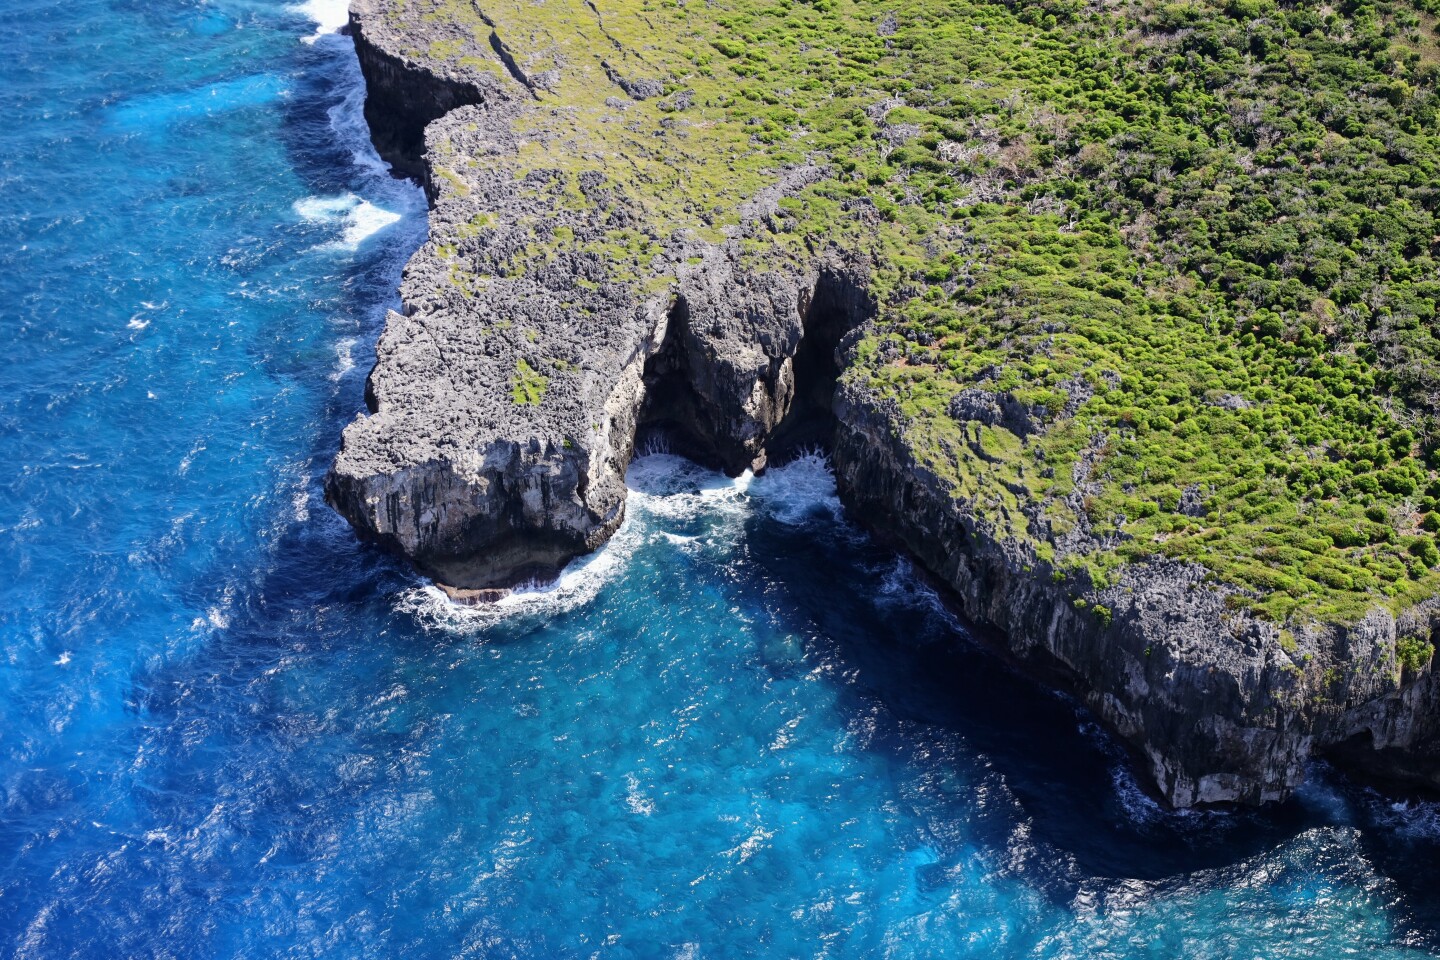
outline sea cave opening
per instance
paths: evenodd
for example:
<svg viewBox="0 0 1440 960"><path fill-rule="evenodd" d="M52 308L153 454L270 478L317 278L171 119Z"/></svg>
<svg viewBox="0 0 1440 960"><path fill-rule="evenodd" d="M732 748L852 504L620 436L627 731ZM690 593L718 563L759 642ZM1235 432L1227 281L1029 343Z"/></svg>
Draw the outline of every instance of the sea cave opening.
<svg viewBox="0 0 1440 960"><path fill-rule="evenodd" d="M736 476L755 462L757 449L735 433L745 419L738 397L725 402L714 360L692 331L690 306L682 295L672 306L662 344L647 361L643 373L646 391L637 426L636 450L663 449ZM840 354L844 338L873 313L873 307L862 285L849 275L829 270L820 272L814 286L799 301L800 337L790 358L793 388L782 416L764 438L762 463L782 464L803 451L831 449L836 426L833 402L841 368ZM777 357L768 378L773 389L785 358Z"/></svg>
<svg viewBox="0 0 1440 960"><path fill-rule="evenodd" d="M690 311L688 302L682 295L671 307L663 340L644 366L645 397L639 414L636 441L636 451L660 449L685 457L707 467L738 474L721 443L711 405L703 399L696 385L696 359L692 357L695 347L690 332Z"/></svg>
<svg viewBox="0 0 1440 960"><path fill-rule="evenodd" d="M801 304L802 336L793 357L794 395L789 408L766 442L767 457L772 464L784 463L800 452L814 450L829 451L833 444L837 422L833 407L836 389L842 369L841 350L844 339L874 312L864 289L850 276L830 271L822 271L807 301Z"/></svg>

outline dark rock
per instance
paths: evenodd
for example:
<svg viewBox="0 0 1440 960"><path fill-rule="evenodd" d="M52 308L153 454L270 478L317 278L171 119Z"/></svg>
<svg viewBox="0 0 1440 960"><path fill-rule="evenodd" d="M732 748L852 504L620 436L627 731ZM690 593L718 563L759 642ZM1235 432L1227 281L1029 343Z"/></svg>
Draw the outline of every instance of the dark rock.
<svg viewBox="0 0 1440 960"><path fill-rule="evenodd" d="M608 61L601 62L610 80L622 89L626 95L635 100L640 101L659 96L664 93L664 85L660 82L650 78L638 77L632 78L624 75Z"/></svg>
<svg viewBox="0 0 1440 960"><path fill-rule="evenodd" d="M844 383L835 401L839 424L833 458L842 495L852 515L898 541L952 589L965 615L1002 630L1007 651L1075 691L1135 751L1154 786L1175 807L1220 803L1254 804L1282 799L1304 780L1306 760L1319 751L1368 772L1440 788L1435 741L1440 729L1440 693L1431 671L1402 685L1394 658L1397 635L1434 635L1433 613L1400 625L1379 611L1352 629L1335 628L1302 638L1293 656L1285 651L1276 625L1255 619L1226 602L1235 590L1214 583L1203 567L1161 560L1123 568L1119 582L1099 588L1071 577L1053 578L1053 569L1019 541L1000 538L954 495L948 482L918 462L895 423L899 413L862 387Z"/></svg>
<svg viewBox="0 0 1440 960"><path fill-rule="evenodd" d="M429 117L452 93L433 71L399 72L387 68L365 74L377 109L425 110L425 150L414 152L433 207L431 219L433 238L408 264L402 288L404 311L389 315L367 386L368 414L350 424L326 485L327 497L362 536L410 559L421 571L470 598L537 579L553 578L566 561L600 546L623 520L626 470L641 426L672 432L678 448L731 473L763 468L775 428L798 415L795 367L815 303L855 264L831 266L825 256L763 272L741 266L739 237L717 244L674 235L641 282L615 283L593 255L569 252L519 274L507 270L531 243L534 225L600 241L613 229L639 227L634 204L593 170L575 178L587 204L562 207L558 175L532 169L516 188L517 118L534 116L533 100L524 84L496 85L484 98ZM782 198L815 181L814 167L786 171L741 209L746 225L762 230ZM358 2L353 18L370 64L400 63L375 44L367 2ZM379 122L378 140L410 121ZM829 384L833 390L834 330L830 341Z"/></svg>
<svg viewBox="0 0 1440 960"><path fill-rule="evenodd" d="M1187 486L1181 493L1176 511L1183 515L1193 517L1204 517L1205 511L1204 501L1198 486L1193 484Z"/></svg>
<svg viewBox="0 0 1440 960"><path fill-rule="evenodd" d="M1007 392L968 388L956 395L949 407L951 417L961 422L974 421L990 426L1001 426L1023 438L1039 431L1041 424L1037 411L1021 403Z"/></svg>
<svg viewBox="0 0 1440 960"><path fill-rule="evenodd" d="M1204 398L1205 402L1209 405L1228 410L1242 410L1251 408L1251 402L1240 395L1223 391L1207 391Z"/></svg>

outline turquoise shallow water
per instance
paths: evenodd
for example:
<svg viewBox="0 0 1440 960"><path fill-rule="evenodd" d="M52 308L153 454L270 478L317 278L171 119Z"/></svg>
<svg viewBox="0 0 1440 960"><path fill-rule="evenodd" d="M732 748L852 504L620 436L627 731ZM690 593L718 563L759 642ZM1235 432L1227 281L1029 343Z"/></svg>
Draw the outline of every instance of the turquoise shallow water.
<svg viewBox="0 0 1440 960"><path fill-rule="evenodd" d="M1433 955L1440 923L1437 808L1357 789L1324 769L1296 801L1266 813L1169 815L1143 797L1116 748L1074 704L1013 674L968 637L898 560L846 525L822 459L807 458L758 480L728 481L661 454L636 463L631 518L613 544L550 590L477 613L456 612L397 564L359 545L320 499L319 482L343 424L359 407L370 347L406 255L424 236L423 200L381 170L363 140L353 51L302 12L275 2L8 1L0 4L0 312L9 352L0 370L0 451L7 466L0 529L0 957L1392 957Z"/></svg>

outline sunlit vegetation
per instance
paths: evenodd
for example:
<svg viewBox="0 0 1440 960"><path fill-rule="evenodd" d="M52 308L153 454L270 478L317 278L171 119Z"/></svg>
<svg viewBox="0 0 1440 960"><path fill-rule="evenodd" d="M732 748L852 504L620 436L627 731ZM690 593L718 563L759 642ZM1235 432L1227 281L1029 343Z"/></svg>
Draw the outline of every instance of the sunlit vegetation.
<svg viewBox="0 0 1440 960"><path fill-rule="evenodd" d="M548 385L548 378L536 370L524 359L520 358L516 362L515 374L511 382L511 399L518 405L538 405L543 398Z"/></svg>
<svg viewBox="0 0 1440 960"><path fill-rule="evenodd" d="M644 282L672 231L718 240L740 221L742 204L790 171L809 165L819 171L777 202L742 242L756 268L778 268L827 248L868 254L881 313L848 375L895 402L911 444L997 536L1021 539L1058 578L1102 586L1120 565L1159 555L1193 560L1244 591L1234 601L1276 621L1350 621L1376 605L1399 609L1439 590L1440 347L1435 337L1440 188L1440 60L1433 0L1418 3L1132 2L909 0L905 3L761 0L482 3L487 23L468 4L407 1L473 31L475 39L430 52L438 58L494 58L490 22L536 88L515 175L552 170L573 204L587 203L580 178L598 174L643 216L603 240L562 236L536 221L539 247L589 243L623 282ZM984 390L1023 410L1031 429L964 419L954 400L965 388ZM645 96L626 97L614 77L651 84ZM517 372L517 403L535 394Z"/></svg>

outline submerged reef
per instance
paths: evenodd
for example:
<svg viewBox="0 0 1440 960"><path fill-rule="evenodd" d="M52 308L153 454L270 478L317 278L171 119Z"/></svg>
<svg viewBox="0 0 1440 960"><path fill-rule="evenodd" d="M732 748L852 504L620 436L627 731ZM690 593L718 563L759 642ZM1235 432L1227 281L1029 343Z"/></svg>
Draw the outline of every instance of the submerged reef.
<svg viewBox="0 0 1440 960"><path fill-rule="evenodd" d="M1440 369L1433 331L1439 290L1440 106L1435 18L1423 4L975 2L796 0L354 0L351 25L369 92L365 111L381 155L426 186L431 237L405 271L402 311L389 314L365 393L369 411L347 427L326 495L361 535L403 555L462 600L492 597L602 545L624 518L626 464L648 434L693 459L737 475L815 443L831 449L841 494L856 519L906 548L1023 664L1076 692L1135 752L1139 765L1170 804L1259 803L1288 796L1315 755L1376 776L1440 789L1440 693L1432 666L1440 590Z"/></svg>

